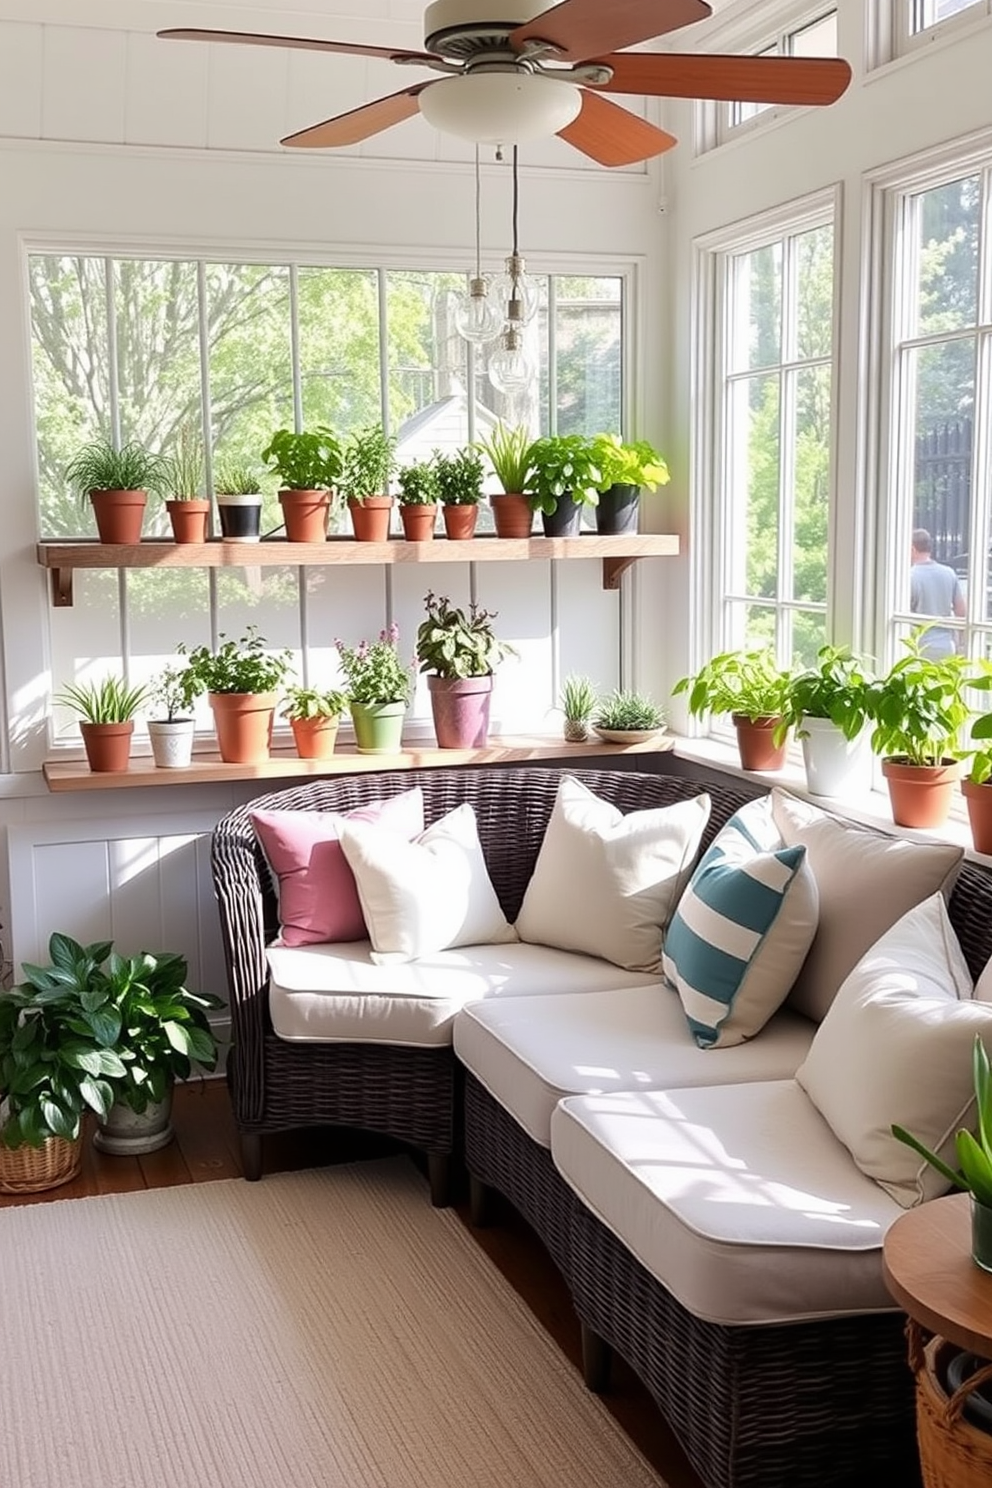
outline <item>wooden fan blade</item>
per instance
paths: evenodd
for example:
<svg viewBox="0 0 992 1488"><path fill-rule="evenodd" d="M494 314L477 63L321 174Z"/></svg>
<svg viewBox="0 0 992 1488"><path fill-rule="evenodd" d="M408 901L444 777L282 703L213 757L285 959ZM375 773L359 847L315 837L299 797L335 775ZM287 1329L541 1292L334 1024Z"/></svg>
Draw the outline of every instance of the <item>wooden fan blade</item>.
<svg viewBox="0 0 992 1488"><path fill-rule="evenodd" d="M600 86L603 91L629 94L767 103L825 105L834 102L846 90L852 75L848 62L837 58L764 57L702 54L671 54L625 53L595 59L613 69L613 79Z"/></svg>
<svg viewBox="0 0 992 1488"><path fill-rule="evenodd" d="M525 42L539 40L551 43L562 58L575 62L583 61L604 51L613 51L677 30L705 19L711 14L711 6L704 0L645 0L563 0L558 4L512 32L509 39L514 50L520 50Z"/></svg>
<svg viewBox="0 0 992 1488"><path fill-rule="evenodd" d="M414 116L419 110L418 95L431 84L423 83L377 100L286 137L280 142L285 146L297 148L323 148L338 147L358 143L394 125Z"/></svg>
<svg viewBox="0 0 992 1488"><path fill-rule="evenodd" d="M559 136L581 152L604 166L627 165L653 157L675 146L677 138L605 99L582 88L582 109L574 121L558 132Z"/></svg>
<svg viewBox="0 0 992 1488"><path fill-rule="evenodd" d="M420 61L429 66L437 60L431 54L411 51L401 48L386 48L318 39L188 28L171 28L157 32L158 38L169 39L304 49L382 58L386 60Z"/></svg>

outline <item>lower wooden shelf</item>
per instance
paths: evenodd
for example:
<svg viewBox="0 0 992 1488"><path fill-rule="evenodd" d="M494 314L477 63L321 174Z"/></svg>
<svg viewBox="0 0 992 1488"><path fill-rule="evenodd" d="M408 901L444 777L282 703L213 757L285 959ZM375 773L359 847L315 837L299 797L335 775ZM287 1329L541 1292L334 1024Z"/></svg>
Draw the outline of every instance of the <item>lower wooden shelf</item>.
<svg viewBox="0 0 992 1488"><path fill-rule="evenodd" d="M410 748L393 755L371 755L343 749L324 761L301 760L290 752L275 751L267 761L256 765L228 764L215 753L196 754L190 767L178 769L158 768L150 756L133 757L125 773L92 773L83 757L50 759L43 764L43 773L50 792L106 790L217 783L246 780L275 780L379 771L553 760L578 763L586 759L662 752L673 748L673 736L662 735L639 744L614 744L598 741L578 745L547 736L505 736L492 738L485 748L462 750L443 750L433 747Z"/></svg>

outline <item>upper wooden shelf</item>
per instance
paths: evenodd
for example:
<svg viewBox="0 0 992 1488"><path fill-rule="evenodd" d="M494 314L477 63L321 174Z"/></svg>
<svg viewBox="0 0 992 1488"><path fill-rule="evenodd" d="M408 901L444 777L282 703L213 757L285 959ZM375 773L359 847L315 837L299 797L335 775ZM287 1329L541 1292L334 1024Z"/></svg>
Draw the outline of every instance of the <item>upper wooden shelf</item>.
<svg viewBox="0 0 992 1488"><path fill-rule="evenodd" d="M349 537L331 537L325 543L305 544L278 539L249 544L216 540L203 544L180 544L167 540L147 540L135 545L104 545L95 540L45 541L37 544L37 563L51 572L52 602L57 608L73 605L73 571L79 569L182 567L236 567L307 566L335 564L421 564L425 563L597 559L602 561L604 589L618 589L623 574L638 558L676 555L679 551L679 537L671 534L636 534L610 537L588 532L578 537L506 539L483 535L464 542L440 538L415 544L397 538L381 543L361 543Z"/></svg>

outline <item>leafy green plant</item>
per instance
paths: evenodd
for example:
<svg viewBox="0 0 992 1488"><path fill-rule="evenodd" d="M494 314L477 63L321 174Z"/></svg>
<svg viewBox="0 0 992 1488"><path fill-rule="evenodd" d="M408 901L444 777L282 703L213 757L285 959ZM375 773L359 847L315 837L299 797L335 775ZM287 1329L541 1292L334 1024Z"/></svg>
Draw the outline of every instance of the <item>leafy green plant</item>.
<svg viewBox="0 0 992 1488"><path fill-rule="evenodd" d="M215 493L219 495L253 495L260 491L261 477L259 472L250 462L240 460L232 456L218 458L214 465L213 486Z"/></svg>
<svg viewBox="0 0 992 1488"><path fill-rule="evenodd" d="M394 437L386 435L382 424L367 427L351 434L345 444L340 489L346 499L362 503L367 497L385 494L396 462Z"/></svg>
<svg viewBox="0 0 992 1488"><path fill-rule="evenodd" d="M397 649L399 629L393 624L380 632L378 640L370 642L363 639L357 646L349 647L340 639L335 640L342 668L346 678L349 701L361 703L409 703L412 686L410 669L402 662Z"/></svg>
<svg viewBox="0 0 992 1488"><path fill-rule="evenodd" d="M449 455L436 450L433 462L440 502L445 505L474 505L482 501L483 491L484 467L480 455L470 448Z"/></svg>
<svg viewBox="0 0 992 1488"><path fill-rule="evenodd" d="M195 425L186 423L179 428L174 452L168 458L168 489L173 500L196 500L201 494L204 478L204 447L201 433Z"/></svg>
<svg viewBox="0 0 992 1488"><path fill-rule="evenodd" d="M39 1148L48 1137L79 1138L83 1114L88 1107L104 1119L116 1098L112 1081L122 1081L127 1071L117 1050L120 1028L102 988L92 980L95 969L110 951L109 942L82 947L65 935L55 934L49 940L50 968L23 964L24 982L0 994L0 1142L12 1149L27 1145Z"/></svg>
<svg viewBox="0 0 992 1488"><path fill-rule="evenodd" d="M665 725L665 710L645 696L635 691L617 689L599 704L593 718L594 726L612 731L637 731L659 729Z"/></svg>
<svg viewBox="0 0 992 1488"><path fill-rule="evenodd" d="M779 669L772 653L766 650L722 652L704 664L697 673L681 678L672 689L673 696L688 693L688 708L691 715L698 716L705 712L737 714L751 720L783 716L788 705L790 672Z"/></svg>
<svg viewBox="0 0 992 1488"><path fill-rule="evenodd" d="M472 603L468 612L450 605L448 600L429 592L425 597L427 616L418 627L416 649L421 671L450 679L490 675L507 655L516 654L514 648L496 637L492 624L497 615Z"/></svg>
<svg viewBox="0 0 992 1488"><path fill-rule="evenodd" d="M884 677L871 682L868 692L868 713L872 722L871 747L876 756L901 760L916 766L932 766L959 755L959 733L971 712L966 696L966 690L992 671L988 662L973 661L956 653L939 659L922 654L920 643L924 628L919 628L904 640L905 654L898 658Z"/></svg>
<svg viewBox="0 0 992 1488"><path fill-rule="evenodd" d="M288 649L273 653L266 652L264 639L254 626L249 626L239 640L220 638L222 643L215 652L205 645L188 650L182 642L176 649L187 658L187 669L198 690L206 693L259 694L269 693L280 687L291 666L292 658Z"/></svg>
<svg viewBox="0 0 992 1488"><path fill-rule="evenodd" d="M488 437L481 438L476 442L475 449L488 459L495 475L506 494L523 493L530 462L531 437L525 426L510 427L499 423Z"/></svg>
<svg viewBox="0 0 992 1488"><path fill-rule="evenodd" d="M111 675L96 683L69 684L54 698L57 703L74 709L86 722L101 724L128 722L133 719L150 694L145 685L129 686L123 676Z"/></svg>
<svg viewBox="0 0 992 1488"><path fill-rule="evenodd" d="M311 431L276 430L260 457L263 462L273 467L284 489L320 490L333 488L341 474L343 463L341 445L332 431L324 426L317 426Z"/></svg>
<svg viewBox="0 0 992 1488"><path fill-rule="evenodd" d="M601 475L598 490L602 492L617 484L636 486L653 492L658 486L669 483L670 475L665 459L646 441L623 442L616 434L599 434L592 438L592 450Z"/></svg>
<svg viewBox="0 0 992 1488"><path fill-rule="evenodd" d="M562 684L560 699L561 707L566 720L578 723L587 722L595 713L600 701L598 691L591 679L583 675L572 674L566 677Z"/></svg>
<svg viewBox="0 0 992 1488"><path fill-rule="evenodd" d="M436 469L432 461L419 461L398 470L397 478L400 490L398 499L401 505L435 505L439 498L439 493Z"/></svg>
<svg viewBox="0 0 992 1488"><path fill-rule="evenodd" d="M332 689L320 690L299 685L287 689L282 710L283 716L291 720L339 717L347 709L349 700L346 692Z"/></svg>
<svg viewBox="0 0 992 1488"><path fill-rule="evenodd" d="M196 675L189 666L179 667L169 664L153 680L149 689L149 696L163 708L165 721L172 722L192 714L196 697L204 690Z"/></svg>
<svg viewBox="0 0 992 1488"><path fill-rule="evenodd" d="M533 510L551 514L556 511L559 500L568 499L577 504L597 505L598 488L602 480L602 473L595 456L592 441L583 435L545 436L534 441L529 450L529 466L525 487Z"/></svg>
<svg viewBox="0 0 992 1488"><path fill-rule="evenodd" d="M973 1047L973 1075L977 1122L976 1134L964 1128L956 1132L955 1143L959 1169L953 1169L918 1139L901 1126L893 1124L890 1131L896 1138L912 1148L957 1188L970 1192L979 1203L992 1207L992 1082L989 1059L980 1036L976 1034Z"/></svg>
<svg viewBox="0 0 992 1488"><path fill-rule="evenodd" d="M849 647L825 646L818 651L816 665L791 676L789 680L784 721L779 730L782 738L790 725L801 726L802 716L831 720L849 741L855 739L865 726L869 713L871 675L864 659L854 655Z"/></svg>
<svg viewBox="0 0 992 1488"><path fill-rule="evenodd" d="M118 449L108 440L98 439L83 446L65 468L65 478L77 491L83 502L92 490L143 490L160 495L167 493L171 475L170 462L166 457L149 451L136 441L128 442Z"/></svg>

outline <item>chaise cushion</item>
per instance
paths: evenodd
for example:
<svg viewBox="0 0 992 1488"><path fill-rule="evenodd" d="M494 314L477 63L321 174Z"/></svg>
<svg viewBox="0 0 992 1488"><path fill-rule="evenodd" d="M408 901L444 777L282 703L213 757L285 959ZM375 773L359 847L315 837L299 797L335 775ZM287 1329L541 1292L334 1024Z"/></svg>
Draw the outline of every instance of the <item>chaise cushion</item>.
<svg viewBox="0 0 992 1488"><path fill-rule="evenodd" d="M861 960L842 986L818 1030L796 1078L861 1169L906 1208L947 1192L951 1184L915 1151L892 1135L891 1124L901 1125L955 1168L955 1131L973 1122L972 1050L976 1033L992 1048L992 1006L972 1000L972 980L940 894L935 894L900 919Z"/></svg>
<svg viewBox="0 0 992 1488"><path fill-rule="evenodd" d="M556 1166L581 1199L647 1270L694 1315L718 1324L776 1323L896 1309L882 1277L882 1243L887 1228L903 1210L860 1170L794 1080L666 1091L572 1097L558 1104L551 1120L551 1153Z"/></svg>
<svg viewBox="0 0 992 1488"><path fill-rule="evenodd" d="M382 965L373 960L369 942L288 948L277 944L268 947L270 1016L276 1035L287 1040L365 1042L420 1046L451 1045L454 1014L465 1004L483 998L516 998L535 993L583 993L655 983L656 977L624 972L600 960L521 943L466 947L444 951L412 962Z"/></svg>
<svg viewBox="0 0 992 1488"><path fill-rule="evenodd" d="M963 849L950 844L912 840L861 827L833 816L777 787L771 791L772 815L786 845L805 845L819 895L819 924L813 943L788 1001L795 1009L820 1022L841 985L858 961L905 912L938 890L949 897L963 858Z"/></svg>
<svg viewBox="0 0 992 1488"><path fill-rule="evenodd" d="M663 963L666 979L677 989L693 1035L700 1047L725 1047L755 1036L790 993L816 931L818 895L804 846L783 846L765 797L749 803L734 814L714 840L692 876L673 917L665 942Z"/></svg>
<svg viewBox="0 0 992 1488"><path fill-rule="evenodd" d="M454 1020L455 1055L538 1144L549 1147L552 1111L560 1098L571 1094L670 1088L791 1077L808 1051L814 1028L804 1017L784 1011L772 1018L758 1038L734 1048L703 1050L691 1036L677 995L670 989L659 985L574 995L502 998L495 1002L472 1002Z"/></svg>
<svg viewBox="0 0 992 1488"><path fill-rule="evenodd" d="M566 775L561 780L536 863L515 925L522 940L603 958L629 971L660 972L664 931L691 870L710 811L710 797L703 794L662 807L624 813L596 795L574 777Z"/></svg>

